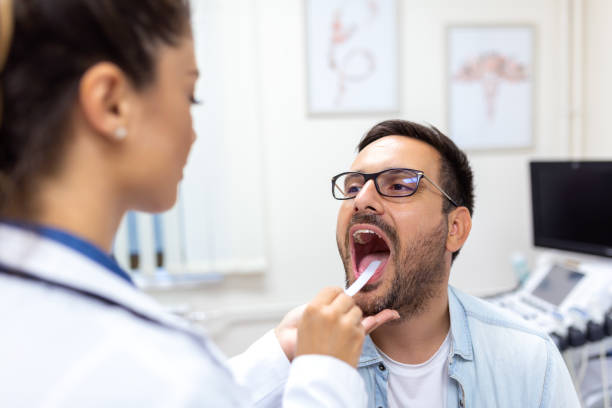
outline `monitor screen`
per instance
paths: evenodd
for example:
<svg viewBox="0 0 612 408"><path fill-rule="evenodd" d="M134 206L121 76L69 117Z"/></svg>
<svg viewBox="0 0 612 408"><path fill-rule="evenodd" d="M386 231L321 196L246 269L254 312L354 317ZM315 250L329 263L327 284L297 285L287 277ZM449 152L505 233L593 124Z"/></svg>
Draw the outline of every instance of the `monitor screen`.
<svg viewBox="0 0 612 408"><path fill-rule="evenodd" d="M612 162L566 162L530 162L531 176L534 244L538 246L612 257Z"/></svg>
<svg viewBox="0 0 612 408"><path fill-rule="evenodd" d="M581 280L584 276L584 274L576 271L569 270L555 264L539 284L533 291L532 294L537 297L555 306L559 306L566 297L571 291Z"/></svg>

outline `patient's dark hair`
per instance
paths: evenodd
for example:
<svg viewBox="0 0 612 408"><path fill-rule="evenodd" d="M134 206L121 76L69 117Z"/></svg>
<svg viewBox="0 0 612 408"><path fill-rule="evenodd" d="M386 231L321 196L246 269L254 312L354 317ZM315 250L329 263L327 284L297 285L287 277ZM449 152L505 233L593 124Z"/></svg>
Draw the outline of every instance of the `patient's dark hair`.
<svg viewBox="0 0 612 408"><path fill-rule="evenodd" d="M0 215L7 205L19 205L25 212L40 176L52 174L59 167L62 154L68 142L65 132L70 114L77 98L80 79L87 70L95 64L104 61L116 64L126 75L136 89L141 89L152 83L156 75L156 56L159 45L177 45L181 38L190 32L190 9L188 0L13 0L14 30L5 67L0 73L2 107L0 129Z"/></svg>
<svg viewBox="0 0 612 408"><path fill-rule="evenodd" d="M357 148L359 152L371 143L385 136L396 135L404 136L422 141L437 150L441 157L439 186L459 205L466 207L472 216L474 207L473 173L465 153L457 147L453 141L433 126L424 126L413 122L402 120L388 120L377 124L361 139ZM454 207L450 201L444 198L443 212L448 214ZM456 251L452 256L453 261L460 251Z"/></svg>

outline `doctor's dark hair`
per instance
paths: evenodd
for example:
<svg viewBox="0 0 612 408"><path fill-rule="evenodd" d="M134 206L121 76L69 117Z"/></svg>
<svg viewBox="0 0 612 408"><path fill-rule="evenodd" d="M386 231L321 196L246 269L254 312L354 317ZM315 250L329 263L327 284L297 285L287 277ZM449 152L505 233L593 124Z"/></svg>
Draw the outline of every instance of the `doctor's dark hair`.
<svg viewBox="0 0 612 408"><path fill-rule="evenodd" d="M50 175L59 168L63 151L69 142L66 131L69 124L69 116L77 100L80 79L89 68L100 62L115 63L126 75L135 89L143 89L155 80L156 56L160 45L174 46L191 31L189 0L13 0L13 33L4 70L0 67L0 97L3 101L0 128L0 215L9 207L17 206L20 211L32 212L30 200L41 175ZM9 40L0 37L0 42Z"/></svg>
<svg viewBox="0 0 612 408"><path fill-rule="evenodd" d="M359 143L357 149L360 152L369 144L383 137L393 135L403 136L419 140L433 147L441 156L439 184L441 188L461 206L465 206L472 216L474 207L473 173L466 154L456 146L453 141L433 126L424 126L413 122L402 120L388 120L377 124L369 130ZM446 215L454 208L453 204L444 198L443 211ZM453 261L458 254L459 250L452 254Z"/></svg>

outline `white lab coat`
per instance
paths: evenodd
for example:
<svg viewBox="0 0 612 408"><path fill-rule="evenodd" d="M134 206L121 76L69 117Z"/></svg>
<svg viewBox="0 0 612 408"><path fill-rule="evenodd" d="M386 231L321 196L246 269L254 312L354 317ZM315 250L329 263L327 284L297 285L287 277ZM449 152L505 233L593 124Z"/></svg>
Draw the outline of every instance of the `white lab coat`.
<svg viewBox="0 0 612 408"><path fill-rule="evenodd" d="M301 356L290 366L271 332L234 362L237 378L211 341L184 321L167 313L153 300L84 255L60 243L25 229L0 223L0 388L0 407L207 407L280 406L291 407L365 407L367 398L361 378L355 370L339 360L323 356Z"/></svg>

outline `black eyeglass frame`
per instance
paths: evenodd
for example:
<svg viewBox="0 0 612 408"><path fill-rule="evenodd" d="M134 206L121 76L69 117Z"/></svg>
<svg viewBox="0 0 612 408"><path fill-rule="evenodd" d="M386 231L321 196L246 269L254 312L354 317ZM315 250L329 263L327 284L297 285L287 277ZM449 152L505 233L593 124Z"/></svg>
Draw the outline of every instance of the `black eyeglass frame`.
<svg viewBox="0 0 612 408"><path fill-rule="evenodd" d="M425 179L429 182L452 203L455 207L459 207L456 201L452 199L449 195L422 171L408 168L390 168L374 173L366 173L350 171L341 173L331 178L332 188L332 196L338 200L347 200L356 198L354 197L337 198L335 194L336 180L341 177L350 174L358 174L364 178L364 186L369 180L373 180L377 192L382 196L395 198L413 196L418 190L421 179ZM410 193L402 195L388 195L381 192L377 180L378 176L389 171L409 171L414 173L417 177L416 188Z"/></svg>

